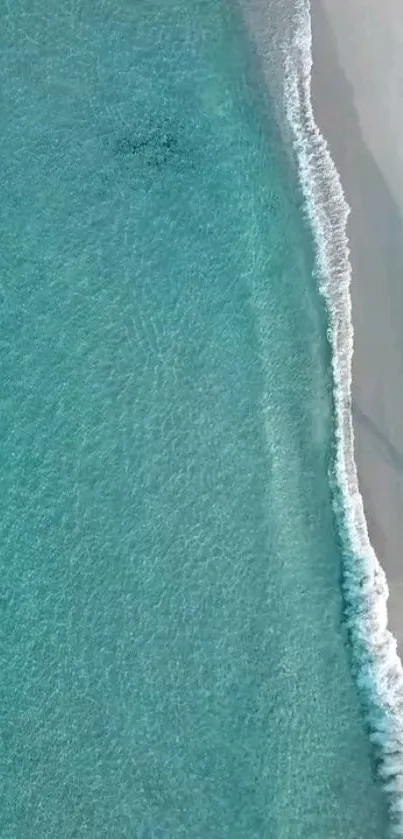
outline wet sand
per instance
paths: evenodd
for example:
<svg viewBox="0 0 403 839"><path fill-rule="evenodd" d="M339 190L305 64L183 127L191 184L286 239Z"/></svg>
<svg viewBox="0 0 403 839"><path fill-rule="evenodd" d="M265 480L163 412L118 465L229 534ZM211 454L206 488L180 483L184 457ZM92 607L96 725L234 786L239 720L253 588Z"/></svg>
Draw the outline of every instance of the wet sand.
<svg viewBox="0 0 403 839"><path fill-rule="evenodd" d="M399 654L403 655L403 8L398 0L312 0L313 62L312 94L316 120L329 143L351 211L348 228L353 274L351 289L354 331L353 391L356 460L371 542L386 573L390 591L388 607L390 628L398 641Z"/></svg>

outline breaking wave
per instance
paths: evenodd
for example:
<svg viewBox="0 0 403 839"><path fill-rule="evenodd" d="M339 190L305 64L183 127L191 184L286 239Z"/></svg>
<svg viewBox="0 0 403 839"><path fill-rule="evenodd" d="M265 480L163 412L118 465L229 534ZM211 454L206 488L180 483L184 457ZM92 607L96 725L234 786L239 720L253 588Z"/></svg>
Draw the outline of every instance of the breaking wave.
<svg viewBox="0 0 403 839"><path fill-rule="evenodd" d="M350 290L351 269L346 228L349 211L338 173L326 143L315 122L311 100L312 43L310 5L309 0L297 0L290 41L285 54L285 95L287 118L291 127L300 180L315 241L319 287L326 302L330 322L329 339L333 349L332 358L336 423L336 458L331 477L336 516L342 525L345 553L343 580L346 620L350 636L354 671L363 701L371 739L378 761L378 771L388 798L392 835L403 837L403 668L397 652L396 640L387 627L387 610L388 588L385 574L370 543L354 457L354 440L351 401L353 337Z"/></svg>

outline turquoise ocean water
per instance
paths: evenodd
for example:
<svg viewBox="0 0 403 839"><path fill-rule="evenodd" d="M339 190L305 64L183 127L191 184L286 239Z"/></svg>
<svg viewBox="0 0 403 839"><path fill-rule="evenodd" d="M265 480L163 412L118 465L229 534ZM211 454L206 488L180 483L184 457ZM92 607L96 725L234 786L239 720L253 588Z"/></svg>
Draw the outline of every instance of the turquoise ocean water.
<svg viewBox="0 0 403 839"><path fill-rule="evenodd" d="M0 62L3 83L0 222L1 484L1 775L0 836L5 839L378 839L385 836L385 803L379 787L342 621L342 546L334 516L328 474L334 453L332 380L325 308L315 280L313 243L297 185L249 45L237 17L222 0L151 0L63 4L21 0L3 5Z"/></svg>

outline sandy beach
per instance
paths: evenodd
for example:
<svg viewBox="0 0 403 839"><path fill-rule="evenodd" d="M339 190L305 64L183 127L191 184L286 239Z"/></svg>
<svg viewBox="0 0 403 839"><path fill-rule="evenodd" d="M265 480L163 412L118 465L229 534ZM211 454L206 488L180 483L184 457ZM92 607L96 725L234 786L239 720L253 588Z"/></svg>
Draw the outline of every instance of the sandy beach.
<svg viewBox="0 0 403 839"><path fill-rule="evenodd" d="M403 13L398 0L312 0L313 62L312 94L316 120L329 143L351 211L348 228L353 276L351 288L354 330L353 391L356 460L371 542L386 573L390 591L388 608L390 628L398 641L399 654L403 654L403 107Z"/></svg>

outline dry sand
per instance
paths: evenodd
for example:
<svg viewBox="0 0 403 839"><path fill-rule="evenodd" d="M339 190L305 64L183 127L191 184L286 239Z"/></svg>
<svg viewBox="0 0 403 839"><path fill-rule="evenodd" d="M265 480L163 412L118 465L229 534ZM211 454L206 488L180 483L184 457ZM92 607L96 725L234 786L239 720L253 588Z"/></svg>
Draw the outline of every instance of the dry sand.
<svg viewBox="0 0 403 839"><path fill-rule="evenodd" d="M356 459L371 541L387 576L390 592L388 608L390 629L398 640L399 654L403 655L403 7L400 0L312 0L313 60L312 94L316 119L330 146L351 211L348 230L353 271L352 294L354 333L353 390Z"/></svg>

